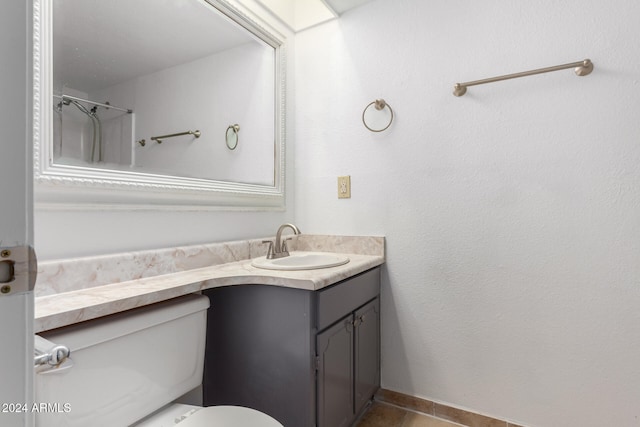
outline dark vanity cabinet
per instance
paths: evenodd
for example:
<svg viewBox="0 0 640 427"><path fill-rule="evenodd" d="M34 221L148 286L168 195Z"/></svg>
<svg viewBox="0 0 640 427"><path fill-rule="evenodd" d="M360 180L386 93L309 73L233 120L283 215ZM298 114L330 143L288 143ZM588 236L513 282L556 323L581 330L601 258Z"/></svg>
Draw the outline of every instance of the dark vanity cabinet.
<svg viewBox="0 0 640 427"><path fill-rule="evenodd" d="M375 268L318 291L310 291L277 286L257 285L245 285L217 288L204 291L210 298L203 389L204 405L238 405L250 407L271 415L286 427L350 427L380 386L380 334L379 295L380 287L379 268Z"/></svg>
<svg viewBox="0 0 640 427"><path fill-rule="evenodd" d="M318 354L317 369L317 426L322 427L347 427L352 424L355 415L359 414L379 387L379 299L376 298L360 309L350 314L317 335L316 340L316 349Z"/></svg>

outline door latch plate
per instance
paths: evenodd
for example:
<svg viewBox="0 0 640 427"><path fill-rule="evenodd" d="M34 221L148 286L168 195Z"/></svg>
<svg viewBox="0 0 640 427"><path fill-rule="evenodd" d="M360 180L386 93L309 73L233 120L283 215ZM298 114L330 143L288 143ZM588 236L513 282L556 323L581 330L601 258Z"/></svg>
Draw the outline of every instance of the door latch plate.
<svg viewBox="0 0 640 427"><path fill-rule="evenodd" d="M30 246L26 246L4 247L0 246L0 297L13 294L33 291L35 285L37 273L37 261L34 249Z"/></svg>

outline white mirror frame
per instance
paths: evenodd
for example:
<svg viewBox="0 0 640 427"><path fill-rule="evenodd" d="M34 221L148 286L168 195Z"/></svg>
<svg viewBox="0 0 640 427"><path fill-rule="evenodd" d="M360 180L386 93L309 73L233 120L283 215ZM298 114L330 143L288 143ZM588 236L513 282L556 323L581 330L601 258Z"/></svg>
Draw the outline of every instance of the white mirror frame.
<svg viewBox="0 0 640 427"><path fill-rule="evenodd" d="M36 208L125 209L196 209L283 210L285 199L285 42L284 36L272 34L224 0L205 0L213 7L228 16L275 49L276 76L274 154L274 186L259 185L133 172L54 164L52 149L52 66L51 13L53 0L33 0L34 6L33 29L34 83L33 116L34 136L34 188Z"/></svg>

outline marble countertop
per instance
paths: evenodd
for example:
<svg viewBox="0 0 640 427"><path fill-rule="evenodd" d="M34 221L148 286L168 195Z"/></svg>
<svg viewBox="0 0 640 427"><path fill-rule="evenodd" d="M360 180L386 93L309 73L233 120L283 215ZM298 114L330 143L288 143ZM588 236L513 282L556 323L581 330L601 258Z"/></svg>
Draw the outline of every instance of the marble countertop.
<svg viewBox="0 0 640 427"><path fill-rule="evenodd" d="M252 266L249 259L141 278L37 297L35 299L35 333L41 332L124 311L215 287L244 284L256 284L282 286L315 291L385 263L384 255L341 253L351 258L348 263L340 266L313 270L291 271L279 271L260 269Z"/></svg>

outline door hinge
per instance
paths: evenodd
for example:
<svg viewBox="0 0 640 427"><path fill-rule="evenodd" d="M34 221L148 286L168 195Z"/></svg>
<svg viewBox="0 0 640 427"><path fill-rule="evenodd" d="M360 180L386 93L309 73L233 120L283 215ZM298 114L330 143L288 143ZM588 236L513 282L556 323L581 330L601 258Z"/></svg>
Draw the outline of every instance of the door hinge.
<svg viewBox="0 0 640 427"><path fill-rule="evenodd" d="M319 356L315 356L314 365L315 370L318 371L320 367L320 358Z"/></svg>
<svg viewBox="0 0 640 427"><path fill-rule="evenodd" d="M35 285L37 273L37 261L34 249L30 246L0 247L0 297L20 293L33 291Z"/></svg>

